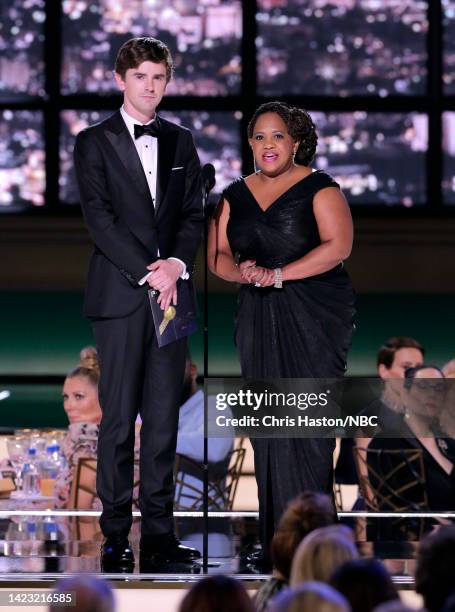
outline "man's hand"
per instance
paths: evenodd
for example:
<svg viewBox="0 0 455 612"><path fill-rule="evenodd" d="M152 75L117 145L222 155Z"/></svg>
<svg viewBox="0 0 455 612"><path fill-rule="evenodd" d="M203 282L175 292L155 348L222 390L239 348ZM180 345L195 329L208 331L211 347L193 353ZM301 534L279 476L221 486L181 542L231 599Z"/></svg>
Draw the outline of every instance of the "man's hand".
<svg viewBox="0 0 455 612"><path fill-rule="evenodd" d="M159 259L148 266L146 268L152 272L147 279L148 284L154 289L158 290L161 293L175 287L176 282L182 272L182 266L177 260L163 260Z"/></svg>
<svg viewBox="0 0 455 612"><path fill-rule="evenodd" d="M178 305L177 304L177 291L175 283L170 289L160 292L158 296L157 301L163 311L164 311L171 305L171 301L174 306Z"/></svg>

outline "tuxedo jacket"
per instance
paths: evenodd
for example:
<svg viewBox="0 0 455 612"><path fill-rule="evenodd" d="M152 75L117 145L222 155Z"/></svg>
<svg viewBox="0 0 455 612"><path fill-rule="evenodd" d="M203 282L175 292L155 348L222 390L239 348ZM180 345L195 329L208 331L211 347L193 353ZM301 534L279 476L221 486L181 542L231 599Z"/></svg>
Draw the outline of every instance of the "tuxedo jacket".
<svg viewBox="0 0 455 612"><path fill-rule="evenodd" d="M90 262L83 314L90 318L115 318L127 316L140 306L149 285L138 286L138 281L147 274L147 266L159 257L163 259L173 256L183 261L191 273L201 234L203 220L200 178L200 164L190 131L157 116L159 127L156 202L154 206L143 168L133 140L119 111L109 118L80 132L77 137L74 151L75 167L83 213L94 248Z"/></svg>

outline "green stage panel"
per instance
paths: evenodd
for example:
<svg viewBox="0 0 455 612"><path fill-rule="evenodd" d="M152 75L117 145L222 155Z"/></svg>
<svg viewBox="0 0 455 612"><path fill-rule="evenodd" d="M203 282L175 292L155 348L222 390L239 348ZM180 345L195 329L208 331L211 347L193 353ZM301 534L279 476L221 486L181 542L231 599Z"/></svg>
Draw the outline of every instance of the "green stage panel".
<svg viewBox="0 0 455 612"><path fill-rule="evenodd" d="M94 342L90 322L82 316L83 294L78 292L14 292L0 291L0 376L11 375L31 375L35 376L54 375L64 375L77 365L81 348ZM200 329L190 340L190 348L194 359L202 365L202 323Z"/></svg>
<svg viewBox="0 0 455 612"><path fill-rule="evenodd" d="M69 423L63 408L62 395L62 386L57 384L10 384L0 383L0 397L5 397L0 402L1 428L66 428Z"/></svg>
<svg viewBox="0 0 455 612"><path fill-rule="evenodd" d="M0 375L55 375L62 376L77 364L81 347L94 342L89 322L81 314L83 297L81 293L61 292L4 292L0 293ZM357 306L358 312L352 349L349 356L349 375L374 375L376 350L384 340L393 335L410 335L421 341L427 349L427 361L440 366L455 355L455 327L452 322L455 309L455 295L375 295L358 295ZM233 340L233 320L237 295L230 293L210 294L208 314L209 376L239 375L239 367ZM202 375L203 354L202 321L199 330L190 340L191 351ZM203 312L201 295L199 297L201 317Z"/></svg>
<svg viewBox="0 0 455 612"><path fill-rule="evenodd" d="M455 311L455 295L424 295L396 294L386 295L371 294L357 296L357 311L352 346L348 359L348 374L354 376L376 376L376 354L379 347L385 340L394 335L402 335L414 337L421 342L426 349L426 362L441 366L455 356L455 327L452 322ZM209 297L209 375L238 375L240 371L233 340L233 315L236 304L236 296L232 294L216 294Z"/></svg>

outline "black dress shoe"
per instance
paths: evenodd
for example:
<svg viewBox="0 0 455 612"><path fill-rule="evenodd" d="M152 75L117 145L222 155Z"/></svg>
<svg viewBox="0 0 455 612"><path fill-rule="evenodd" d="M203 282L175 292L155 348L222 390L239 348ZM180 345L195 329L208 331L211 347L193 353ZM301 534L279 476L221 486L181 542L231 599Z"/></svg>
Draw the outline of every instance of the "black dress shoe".
<svg viewBox="0 0 455 612"><path fill-rule="evenodd" d="M200 552L196 549L182 545L176 537L174 533L170 533L151 536L142 536L140 544L140 555L141 565L148 562L155 563L189 563L201 557Z"/></svg>
<svg viewBox="0 0 455 612"><path fill-rule="evenodd" d="M201 565L193 561L177 562L160 560L158 556L144 558L146 557L141 556L139 570L141 574L197 574L201 573Z"/></svg>
<svg viewBox="0 0 455 612"><path fill-rule="evenodd" d="M107 537L101 548L101 567L102 571L133 571L135 561L133 552L127 537L117 535Z"/></svg>

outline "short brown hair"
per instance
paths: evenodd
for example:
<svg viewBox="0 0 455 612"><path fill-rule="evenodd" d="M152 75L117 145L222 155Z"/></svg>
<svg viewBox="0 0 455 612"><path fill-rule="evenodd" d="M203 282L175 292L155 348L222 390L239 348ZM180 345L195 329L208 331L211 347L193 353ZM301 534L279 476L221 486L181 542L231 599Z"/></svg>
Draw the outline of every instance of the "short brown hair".
<svg viewBox="0 0 455 612"><path fill-rule="evenodd" d="M171 54L167 46L161 41L152 37L138 37L129 40L123 44L118 53L115 63L115 72L124 78L128 69L136 68L145 61L149 61L155 63L163 63L166 68L166 78L168 83L171 80L173 72L173 62Z"/></svg>
<svg viewBox="0 0 455 612"><path fill-rule="evenodd" d="M396 336L398 337L393 337L386 341L379 349L377 357L377 366L383 364L388 369L390 369L393 363L397 351L403 348L414 348L420 351L423 357L425 352L424 349L420 343L414 339L409 337L404 337Z"/></svg>
<svg viewBox="0 0 455 612"><path fill-rule="evenodd" d="M293 556L298 546L305 536L315 529L336 523L337 517L333 503L330 497L321 493L307 491L302 493L289 503L280 520L272 540L271 551L274 567L289 581Z"/></svg>

